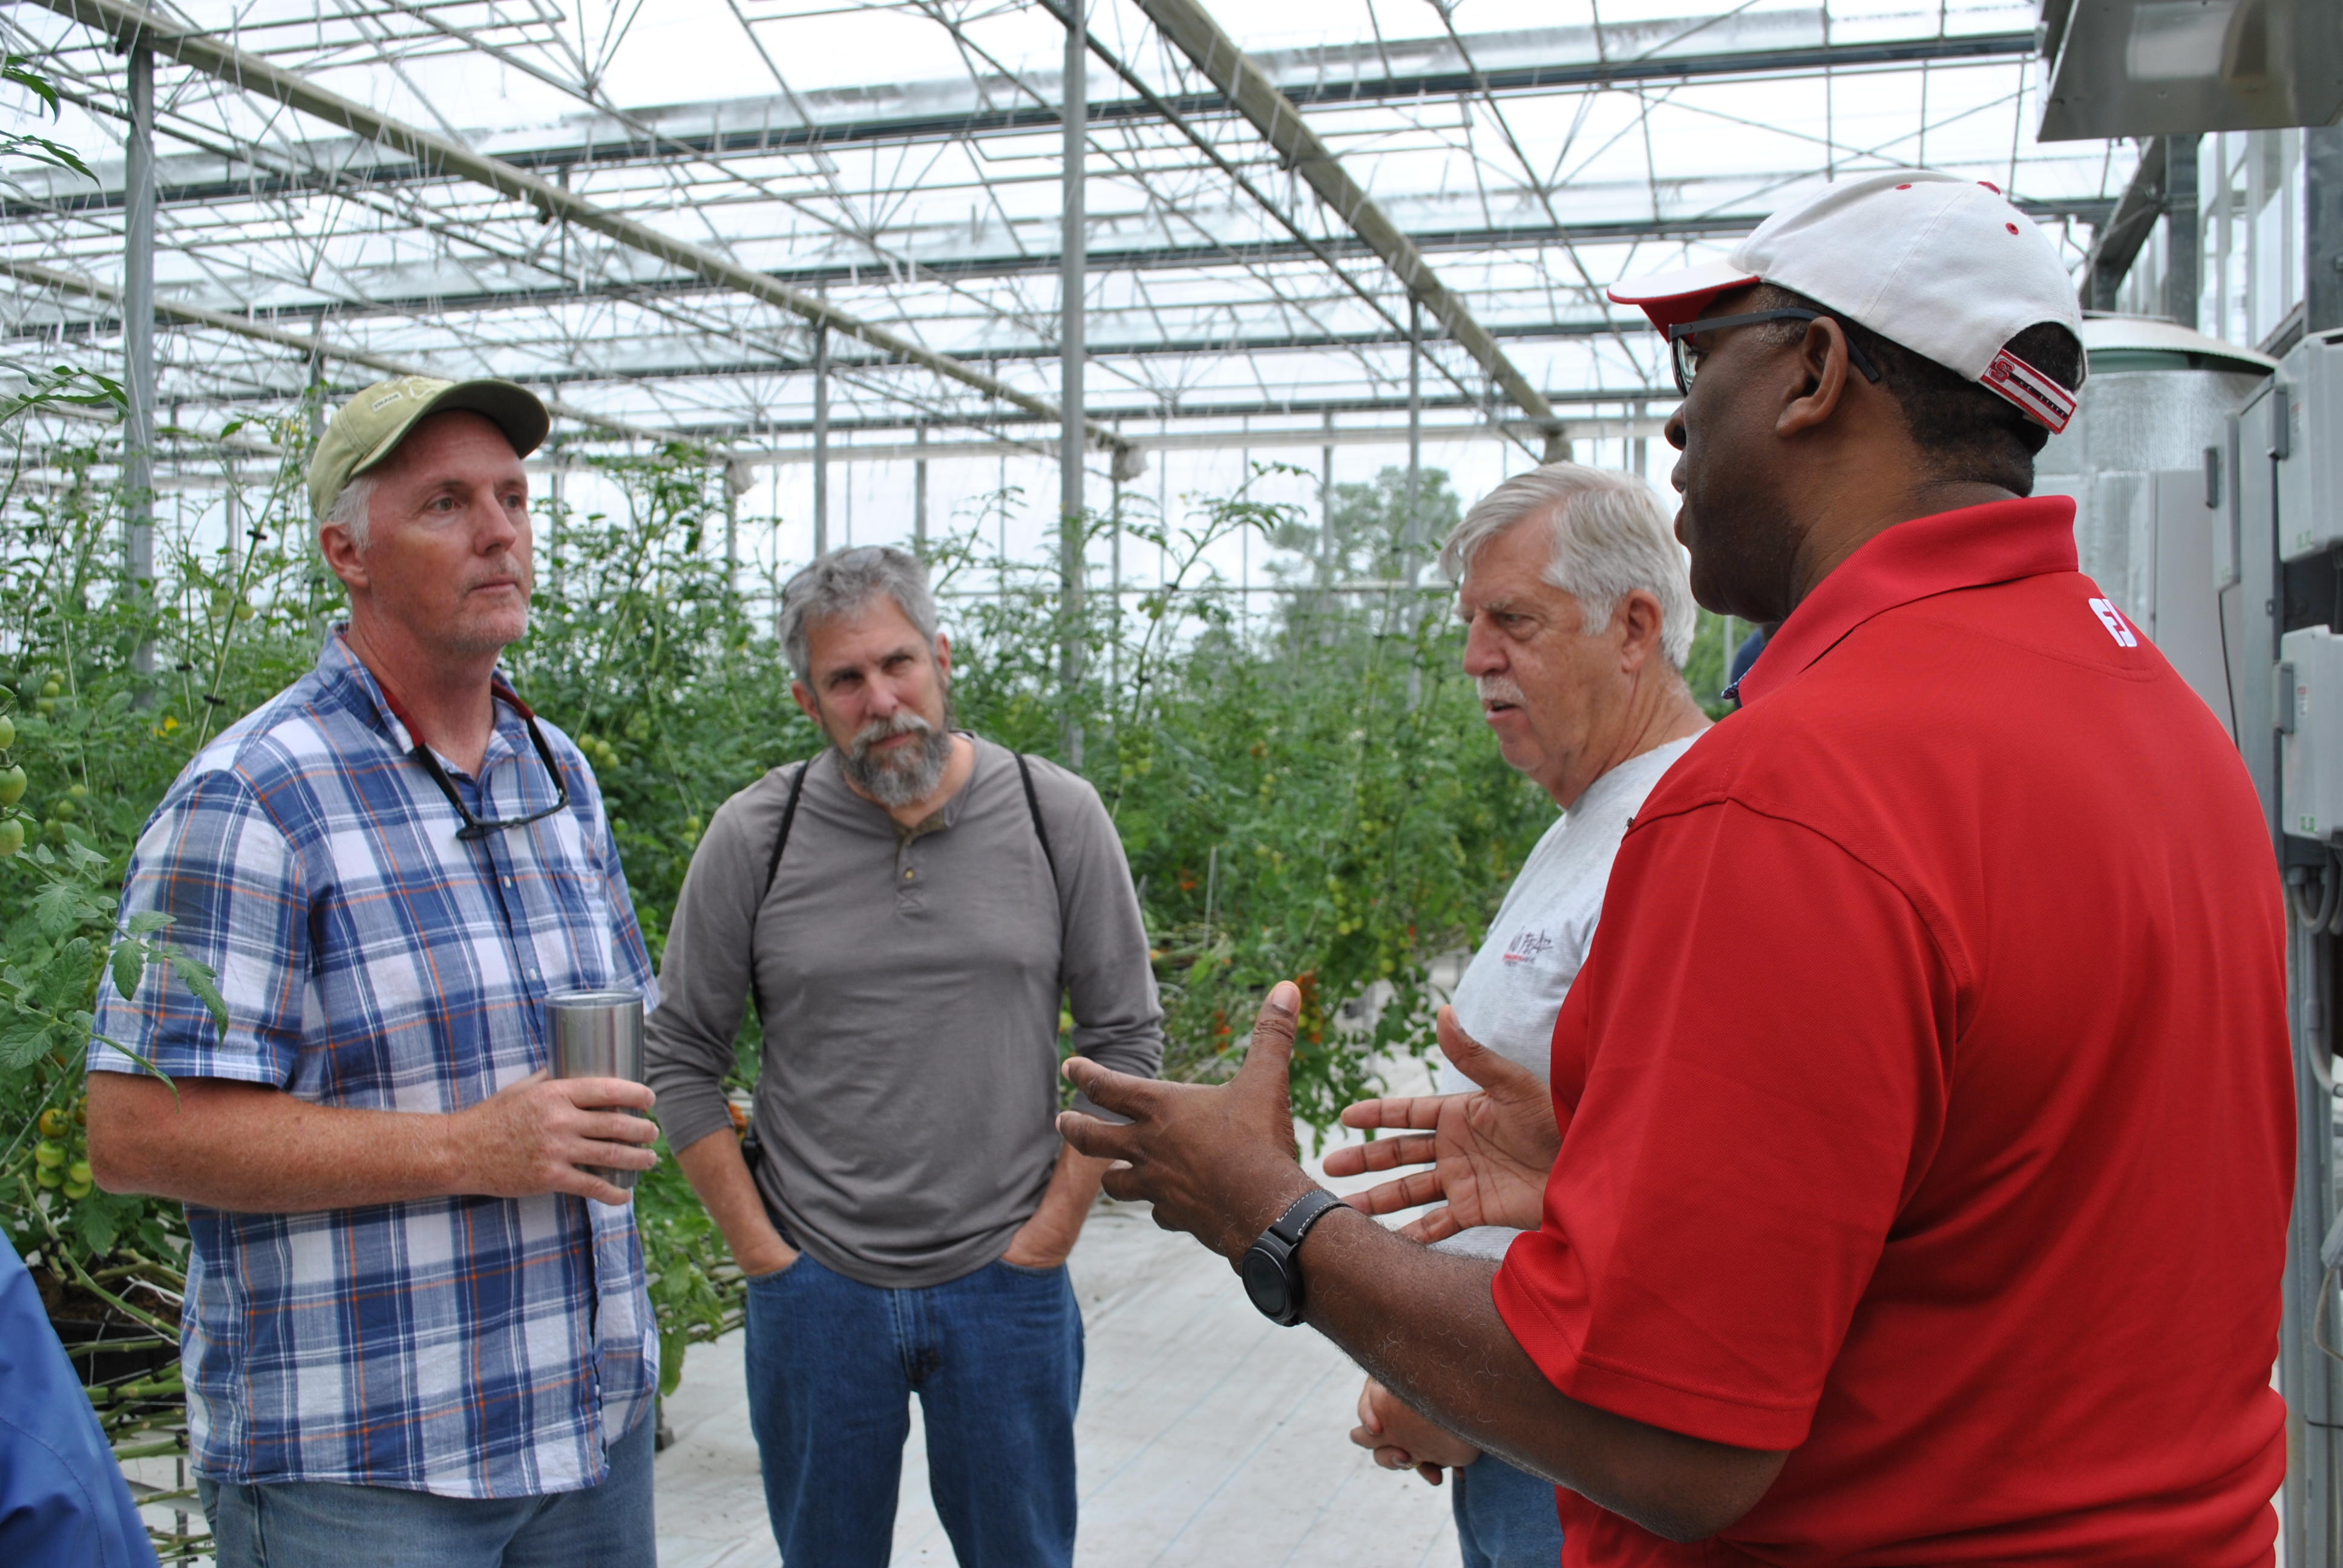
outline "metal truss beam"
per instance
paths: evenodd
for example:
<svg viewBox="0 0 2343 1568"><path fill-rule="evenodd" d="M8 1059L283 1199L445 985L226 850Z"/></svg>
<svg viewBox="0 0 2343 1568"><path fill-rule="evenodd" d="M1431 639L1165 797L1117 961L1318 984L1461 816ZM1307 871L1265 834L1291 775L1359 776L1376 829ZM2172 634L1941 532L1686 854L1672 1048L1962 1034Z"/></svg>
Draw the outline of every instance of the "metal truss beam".
<svg viewBox="0 0 2343 1568"><path fill-rule="evenodd" d="M1322 426L1258 427L1248 430L1192 430L1129 437L1132 445L1142 451L1191 450L1268 450L1363 446L1405 447L1410 439L1410 427L1404 424L1379 426ZM992 438L926 443L900 441L829 449L828 461L914 461L1056 453L1057 442ZM1648 417L1574 418L1564 421L1565 439L1661 439L1665 419ZM1541 437L1544 430L1517 421L1500 425L1478 418L1472 422L1420 426L1419 439L1428 442L1505 440ZM735 448L733 460L749 467L798 465L815 460L811 447ZM1466 407L1452 396L1443 401L1446 407Z"/></svg>
<svg viewBox="0 0 2343 1568"><path fill-rule="evenodd" d="M709 128L646 135L618 120L596 118L593 131L534 146L502 149L498 160L526 170L550 170L672 163L686 156L732 156L1047 132L1059 126L1060 110L1031 103L996 107L970 104L921 112L845 114L808 123L799 118L802 101L758 97L678 106L650 113L660 125L705 121ZM2010 33L1859 44L1746 49L1599 61L1564 59L1495 66L1479 75L1461 68L1407 71L1349 80L1280 80L1282 95L1298 107L1359 105L1482 93L1517 95L1588 87L2026 58L2035 48L2031 34ZM156 193L160 205L203 205L294 193L317 186L315 180L277 171L254 169L206 178L161 183ZM444 175L427 161L387 158L348 165L338 177L358 184L404 184ZM121 204L120 189L59 193L38 206L19 201L0 205L0 217L37 211L112 209ZM1145 99L1131 97L1092 103L1087 117L1093 126L1155 121L1159 108ZM1184 116L1203 119L1233 112L1225 93L1164 94L1161 100Z"/></svg>
<svg viewBox="0 0 2343 1568"><path fill-rule="evenodd" d="M1377 349L1405 350L1408 339L1384 332L1333 333L1289 332L1203 337L1187 340L1151 337L1124 342L1093 337L1086 351L1091 360L1142 359L1160 357ZM535 378L554 385L603 382L655 382L769 373L776 367L757 361L668 362L641 367L579 368ZM1622 330L1644 331L1644 322L1596 318L1574 321L1522 323L1489 329L1493 337L1509 341L1543 341L1602 338ZM1054 345L1035 344L988 354L987 363L1049 361L1059 353ZM882 362L832 359L832 371L874 368ZM1456 406L1478 406L1478 400L1459 397Z"/></svg>
<svg viewBox="0 0 2343 1568"><path fill-rule="evenodd" d="M1156 335L1125 341L1093 337L1086 347L1091 360L1327 350L1404 349L1407 338L1385 330L1353 332L1259 332L1178 338ZM672 361L637 366L586 365L527 377L532 385L665 381L808 372L809 362L787 357ZM1642 319L1596 317L1575 320L1514 322L1486 328L1492 337L1504 341L1544 341L1604 337L1622 330L1642 332ZM1056 345L1037 342L985 352L985 364L1045 362L1058 357ZM241 317L165 304L157 309L192 323L240 332L249 325ZM120 328L119 317L101 317L69 325L75 334L108 337ZM65 278L43 268L0 260L0 269L39 284ZM878 356L860 359L831 354L831 371L871 370L890 363ZM38 341L50 337L55 328L45 324L0 337L0 341ZM307 345L307 337L265 328L266 341ZM337 356L367 364L389 364L374 357L344 352ZM96 295L100 287L75 278L66 285Z"/></svg>
<svg viewBox="0 0 2343 1568"><path fill-rule="evenodd" d="M889 358L911 363L1041 419L1059 420L1056 406L942 355L723 256L599 206L503 160L481 155L447 136L411 126L209 36L190 31L125 0L35 0L44 8L93 28L128 46L135 41L196 70L402 153L433 174L472 181L718 286L744 294L867 345ZM1093 424L1088 427L1092 439L1111 444L1111 433Z"/></svg>
<svg viewBox="0 0 2343 1568"><path fill-rule="evenodd" d="M2079 300L2085 309L2113 311L2119 288L2158 220L2168 211L2169 156L2176 145L2181 145L2191 162L2187 171L2192 208L2197 138L2157 136L2143 139L2137 166L2107 221L2099 227L2080 272Z"/></svg>
<svg viewBox="0 0 2343 1568"><path fill-rule="evenodd" d="M305 337L230 315L159 298L152 306L156 317L226 332L291 351L303 357L355 365L392 376L420 376L452 379L430 368L356 349L337 347L317 337ZM119 307L125 297L124 290L113 286L29 263L0 258L0 272L37 286L86 295ZM657 443L676 439L674 432L653 430L576 407L558 399L547 399L547 407L558 417L627 437Z"/></svg>
<svg viewBox="0 0 2343 1568"><path fill-rule="evenodd" d="M1137 0L1141 9L1228 99L1353 233L1378 255L1407 290L1483 367L1513 404L1544 429L1552 419L1551 407L1473 317L1461 297L1446 287L1410 238L1397 228L1302 117L1296 106L1234 43L1196 0Z"/></svg>
<svg viewBox="0 0 2343 1568"><path fill-rule="evenodd" d="M1101 420L1141 426L1217 420L1319 418L1327 414L1392 415L1404 413L1408 401L1403 397L1363 396L1187 402L1171 409L1135 407L1095 410ZM919 427L938 428L945 422L880 416L830 420L830 461L877 460L900 446L902 455L917 457L917 442L905 438ZM811 422L801 417L700 424L687 428L690 439L716 444L748 456L776 437L810 436ZM1671 387L1552 393L1550 401L1565 404L1650 403L1656 411L1633 417L1647 438L1658 437L1677 396ZM1523 420L1490 420L1480 402L1449 391L1423 394L1418 406L1424 410L1473 411L1480 418L1473 428L1480 437L1519 440L1544 433ZM1273 445L1269 428L1224 428L1175 432L1179 444L1238 450L1251 444ZM1554 416L1552 422L1586 439L1618 432L1602 427L1624 423L1618 415ZM982 449L1054 455L1056 440L1038 432L1030 437L1007 433ZM1165 446L1169 437L1122 427L1118 438L1136 447ZM896 442L843 445L835 437L862 433L894 433ZM1028 415L999 420L1004 431L1038 423ZM1325 425L1311 425L1312 439L1300 445L1324 445ZM960 450L956 445L930 442L930 457ZM1404 442L1404 427L1395 426L1374 437ZM1338 437L1349 426L1333 426Z"/></svg>
<svg viewBox="0 0 2343 1568"><path fill-rule="evenodd" d="M250 320L307 322L367 317L441 317L660 295L674 296L711 292L717 287L694 276L596 283L582 287L447 290L406 295L377 294L364 300L254 308ZM1490 254L1564 246L1725 238L1744 236L1762 222L1762 214L1728 213L1664 218L1413 232L1410 238L1426 254ZM1314 254L1296 240L1262 240L1178 246L1088 248L1089 270L1094 273L1190 270L1307 263ZM959 280L1055 276L1060 262L1053 251L1006 256L919 258L920 275ZM767 270L765 276L804 291L868 282L879 274L871 266L842 263ZM2017 199L2018 208L2041 221L2070 219L2096 228L2107 222L2117 198ZM1316 242L1344 260L1372 255L1363 240L1345 236Z"/></svg>

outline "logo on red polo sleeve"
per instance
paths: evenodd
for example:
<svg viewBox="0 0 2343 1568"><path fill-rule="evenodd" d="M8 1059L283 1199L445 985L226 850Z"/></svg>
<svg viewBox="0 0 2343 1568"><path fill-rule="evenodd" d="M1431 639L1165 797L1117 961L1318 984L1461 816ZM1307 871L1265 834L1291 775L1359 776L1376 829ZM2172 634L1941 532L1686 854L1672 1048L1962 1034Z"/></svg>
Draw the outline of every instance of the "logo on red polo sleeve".
<svg viewBox="0 0 2343 1568"><path fill-rule="evenodd" d="M2138 646L2139 637L2126 617L2109 599L2095 597L2087 601L2091 609L2119 647L2129 648Z"/></svg>

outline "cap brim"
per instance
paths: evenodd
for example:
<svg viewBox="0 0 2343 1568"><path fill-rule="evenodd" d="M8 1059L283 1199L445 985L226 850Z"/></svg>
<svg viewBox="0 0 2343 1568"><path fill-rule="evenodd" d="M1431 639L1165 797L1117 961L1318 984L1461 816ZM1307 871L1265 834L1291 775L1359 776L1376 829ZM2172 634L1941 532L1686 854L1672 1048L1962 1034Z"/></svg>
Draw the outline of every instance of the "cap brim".
<svg viewBox="0 0 2343 1568"><path fill-rule="evenodd" d="M350 470L351 477L364 473L390 456L417 423L435 413L454 410L469 411L482 415L498 427L518 456L526 457L540 445L549 431L550 417L543 404L528 389L515 383L493 377L455 383L422 404L397 423Z"/></svg>
<svg viewBox="0 0 2343 1568"><path fill-rule="evenodd" d="M1759 276L1721 259L1691 267L1651 275L1615 285L1605 292L1614 302L1639 306L1658 330L1696 317L1717 295L1762 281Z"/></svg>

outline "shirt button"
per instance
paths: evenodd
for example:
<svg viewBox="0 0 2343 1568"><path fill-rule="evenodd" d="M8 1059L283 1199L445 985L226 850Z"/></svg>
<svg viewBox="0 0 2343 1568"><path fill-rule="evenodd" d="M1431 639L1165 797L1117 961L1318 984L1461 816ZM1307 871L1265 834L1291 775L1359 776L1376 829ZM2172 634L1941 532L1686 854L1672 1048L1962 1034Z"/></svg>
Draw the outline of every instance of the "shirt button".
<svg viewBox="0 0 2343 1568"><path fill-rule="evenodd" d="M903 874L905 879L912 879L914 876L914 872L910 869L906 869Z"/></svg>
<svg viewBox="0 0 2343 1568"><path fill-rule="evenodd" d="M507 876L503 878L503 882L506 887L510 888L514 886L514 882L512 877Z"/></svg>

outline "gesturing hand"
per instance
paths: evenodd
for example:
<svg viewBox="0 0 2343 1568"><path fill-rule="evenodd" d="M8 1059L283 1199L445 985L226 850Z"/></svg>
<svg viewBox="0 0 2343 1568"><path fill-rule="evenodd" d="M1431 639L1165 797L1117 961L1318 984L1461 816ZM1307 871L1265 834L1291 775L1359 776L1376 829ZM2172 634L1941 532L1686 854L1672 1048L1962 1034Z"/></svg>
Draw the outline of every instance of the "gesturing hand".
<svg viewBox="0 0 2343 1568"><path fill-rule="evenodd" d="M1426 1164L1432 1167L1352 1195L1346 1201L1370 1214L1384 1214L1446 1200L1402 1228L1401 1233L1429 1243L1478 1224L1528 1230L1540 1226L1544 1184L1561 1147L1548 1088L1534 1074L1470 1039L1457 1023L1452 1008L1442 1007L1435 1020L1439 1043L1446 1057L1480 1089L1452 1095L1370 1100L1344 1108L1341 1121L1356 1129L1407 1129L1415 1135L1346 1146L1328 1152L1324 1165L1329 1176L1344 1177Z"/></svg>
<svg viewBox="0 0 2343 1568"><path fill-rule="evenodd" d="M1287 1081L1300 993L1290 981L1273 986L1259 1012L1245 1061L1230 1082L1217 1086L1170 1083L1119 1074L1077 1056L1066 1061L1063 1074L1097 1105L1132 1119L1121 1126L1068 1111L1057 1121L1067 1142L1083 1154L1111 1159L1104 1187L1117 1200L1148 1199L1159 1227L1188 1232L1224 1257L1238 1258L1292 1201L1313 1186L1298 1164Z"/></svg>
<svg viewBox="0 0 2343 1568"><path fill-rule="evenodd" d="M659 1136L656 1124L624 1111L650 1109L655 1098L649 1087L620 1079L553 1079L540 1070L450 1118L457 1167L450 1186L453 1191L505 1198L523 1198L562 1191L618 1206L629 1201L630 1193L579 1168L585 1166L644 1171L658 1163L649 1145Z"/></svg>
<svg viewBox="0 0 2343 1568"><path fill-rule="evenodd" d="M1373 1377L1364 1384L1357 1405L1360 1424L1350 1434L1353 1443L1371 1450L1376 1465L1390 1470L1413 1469L1432 1485L1441 1485L1444 1468L1463 1468L1477 1461L1482 1451L1431 1422L1400 1400Z"/></svg>

